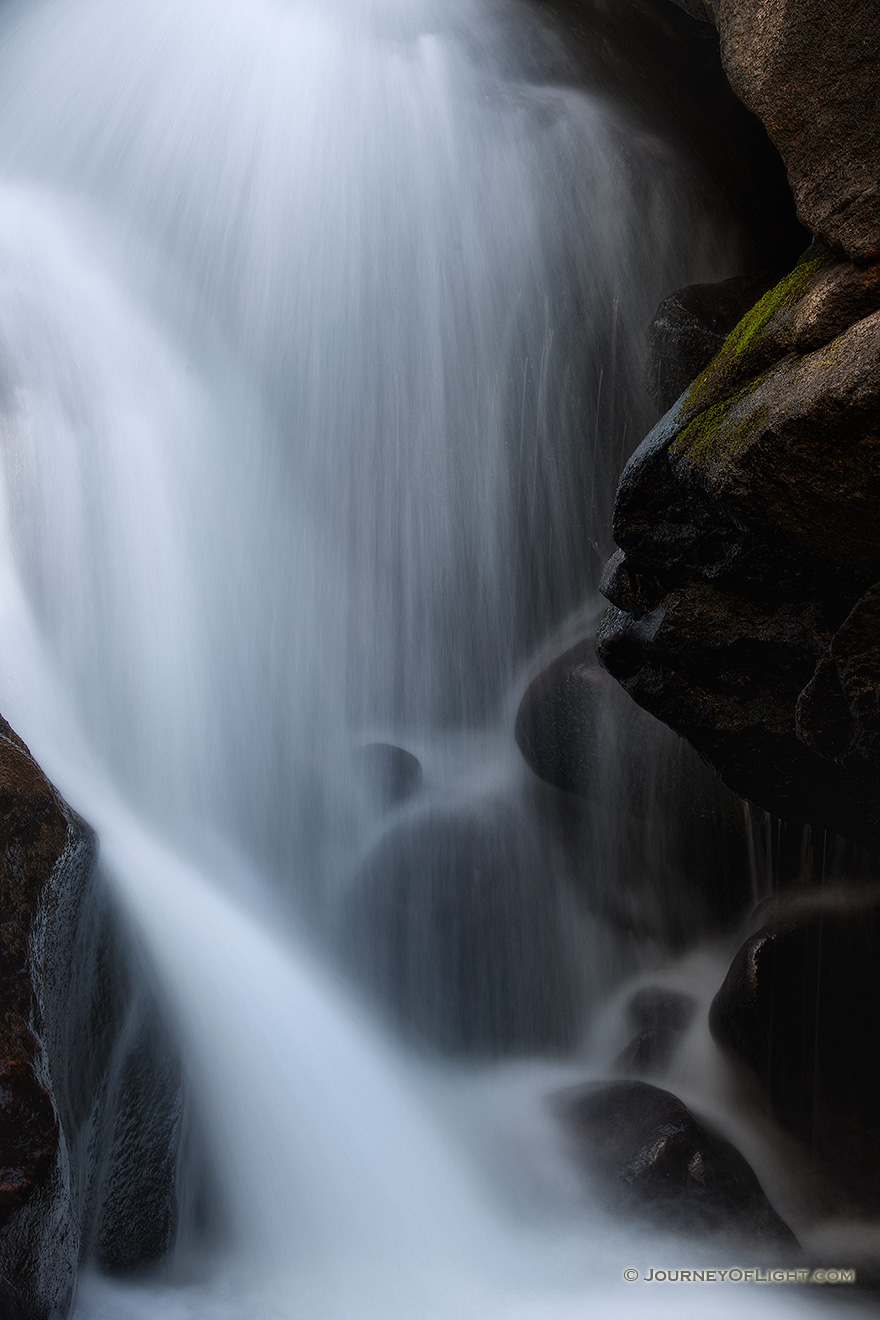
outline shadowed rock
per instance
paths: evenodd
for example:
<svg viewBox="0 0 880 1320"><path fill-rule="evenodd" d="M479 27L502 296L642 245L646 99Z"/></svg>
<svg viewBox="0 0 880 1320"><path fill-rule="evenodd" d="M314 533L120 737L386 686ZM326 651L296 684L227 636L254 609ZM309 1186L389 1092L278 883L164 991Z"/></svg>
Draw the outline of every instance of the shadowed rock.
<svg viewBox="0 0 880 1320"><path fill-rule="evenodd" d="M356 764L370 792L381 806L388 808L400 804L412 795L419 787L422 777L422 769L419 761L413 754L394 744L377 742L364 745L357 749L354 755Z"/></svg>
<svg viewBox="0 0 880 1320"><path fill-rule="evenodd" d="M731 1143L694 1116L678 1098L668 1092L642 1082L624 1081L575 1087L559 1096L556 1103L577 1155L610 1208L623 1215L640 1217L670 1229L700 1233L723 1233L746 1239L755 1247L797 1247L793 1235L770 1205L751 1167Z"/></svg>
<svg viewBox="0 0 880 1320"><path fill-rule="evenodd" d="M648 986L638 991L628 1002L626 1010L627 1024L636 1033L614 1062L614 1070L621 1073L648 1075L660 1073L666 1068L686 1028L692 1019L696 1009L695 1001L684 993L657 986Z"/></svg>
<svg viewBox="0 0 880 1320"><path fill-rule="evenodd" d="M614 536L622 551L609 563L601 588L612 604L596 639L599 658L637 701L691 741L735 791L784 818L812 821L874 848L880 847L880 761L874 741L877 597L871 588L880 574L880 429L880 268L857 269L813 248L795 271L761 299L730 335L721 351L636 451L621 480L614 512Z"/></svg>
<svg viewBox="0 0 880 1320"><path fill-rule="evenodd" d="M716 1039L752 1069L765 1089L777 1121L802 1141L852 1206L876 1212L880 1205L880 1057L873 1045L870 1026L880 1009L880 898L876 891L813 895L787 904L774 904L764 914L765 924L741 946L712 1005L709 1024Z"/></svg>

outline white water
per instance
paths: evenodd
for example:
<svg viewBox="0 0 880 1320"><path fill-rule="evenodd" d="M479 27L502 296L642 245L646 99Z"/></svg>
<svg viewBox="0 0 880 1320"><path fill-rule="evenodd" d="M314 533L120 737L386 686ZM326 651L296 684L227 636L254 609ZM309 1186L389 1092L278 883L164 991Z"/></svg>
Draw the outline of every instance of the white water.
<svg viewBox="0 0 880 1320"><path fill-rule="evenodd" d="M333 913L353 864L383 825L351 768L350 748L366 738L391 735L442 761L464 797L481 773L502 795L520 772L500 717L531 647L594 587L588 543L603 540L620 446L636 439L645 421L636 380L642 325L668 287L728 271L669 149L634 138L621 115L585 93L523 79L521 54L540 38L516 6L469 0L251 0L27 0L5 7L0 36L0 381L5 477L0 609L1 708L69 800L100 832L105 866L142 935L175 1013L223 1192L232 1210L232 1245L193 1282L84 1283L76 1320L205 1320L612 1316L725 1312L738 1297L653 1292L637 1301L619 1279L624 1265L694 1263L690 1247L622 1236L579 1205L540 1110L540 1093L573 1075L535 1065L535 1101L523 1122L523 1162L546 1160L539 1215L478 1169L429 1101L430 1075L403 1057L317 963L291 913ZM755 1316L808 1304L748 1296Z"/></svg>

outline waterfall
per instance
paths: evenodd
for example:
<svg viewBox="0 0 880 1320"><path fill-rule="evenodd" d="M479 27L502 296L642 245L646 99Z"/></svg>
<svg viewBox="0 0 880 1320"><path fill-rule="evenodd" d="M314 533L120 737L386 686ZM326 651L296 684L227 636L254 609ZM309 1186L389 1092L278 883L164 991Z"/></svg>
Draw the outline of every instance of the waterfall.
<svg viewBox="0 0 880 1320"><path fill-rule="evenodd" d="M659 298L675 285L726 274L735 238L704 220L700 188L669 146L636 127L625 109L575 85L551 33L511 0L18 0L0 15L0 405L4 430L0 586L0 707L73 806L99 831L105 873L144 944L178 1027L192 1091L230 1219L230 1239L190 1277L180 1259L150 1282L85 1281L76 1320L251 1320L255 1317L545 1317L680 1313L675 1294L627 1295L618 1279L635 1246L578 1199L541 1108L547 1091L585 1070L562 1058L556 1020L577 1040L589 999L617 974L624 952L570 900L512 740L512 708L534 649L594 594L620 458L651 420L639 383L642 330ZM468 1090L444 1106L435 1062L396 1041L358 973L351 914L385 872L425 865L438 819L502 852L511 890L489 914L497 949L459 1016L478 1022L476 1052L556 1051L557 1061L479 1066L471 1079L491 1111L522 1125L525 1198L470 1153ZM421 761L422 783L407 803L381 801L356 754L371 743L398 744ZM419 1031L445 1013L443 975L457 949L430 971ZM559 966L559 980L535 1008L545 968Z"/></svg>

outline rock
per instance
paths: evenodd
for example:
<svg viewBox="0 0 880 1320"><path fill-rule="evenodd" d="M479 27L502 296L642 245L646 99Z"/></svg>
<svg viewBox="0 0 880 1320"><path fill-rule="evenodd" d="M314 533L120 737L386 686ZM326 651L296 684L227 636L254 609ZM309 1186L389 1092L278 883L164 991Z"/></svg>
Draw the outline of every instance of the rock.
<svg viewBox="0 0 880 1320"><path fill-rule="evenodd" d="M880 1056L872 1044L870 1024L880 1008L880 894L871 891L815 894L787 904L777 903L764 913L764 923L740 948L712 1005L709 1022L715 1038L757 1074L779 1123L799 1138L839 1188L850 1207L875 1213L880 1205Z"/></svg>
<svg viewBox="0 0 880 1320"><path fill-rule="evenodd" d="M833 637L812 678L799 697L796 713L796 732L801 741L842 767L876 778L880 773L880 583L876 583L860 598Z"/></svg>
<svg viewBox="0 0 880 1320"><path fill-rule="evenodd" d="M880 771L871 730L875 662L870 637L877 601L869 590L880 575L880 526L875 511L880 491L880 293L877 268L858 269L815 247L798 267L755 305L726 340L723 348L637 450L621 478L612 527L621 551L609 563L601 588L612 604L596 641L600 660L638 702L689 740L735 791L778 815L835 830L871 848L880 846ZM841 330L849 315L861 318Z"/></svg>
<svg viewBox="0 0 880 1320"><path fill-rule="evenodd" d="M50 1177L58 1154L59 1128L49 1089L39 1078L41 1047L26 1022L12 1013L4 1018L0 1038L0 1231L15 1210L24 1205Z"/></svg>
<svg viewBox="0 0 880 1320"><path fill-rule="evenodd" d="M557 68L537 67L532 75L535 81L585 81L599 93L627 107L627 120L635 130L671 143L687 165L690 183L696 170L705 189L706 207L741 228L743 269L789 266L811 236L798 224L784 166L762 125L735 94L722 68L717 34L710 22L693 20L710 17L709 0L612 0L530 0L530 7L558 31L565 59Z"/></svg>
<svg viewBox="0 0 880 1320"><path fill-rule="evenodd" d="M675 947L699 930L714 929L748 900L748 856L742 809L688 747L670 735L628 701L599 666L592 638L567 649L532 680L521 701L516 722L516 740L531 770L545 782L585 800L579 815L581 832L572 845L582 863L580 889L593 912L643 937L655 938Z"/></svg>
<svg viewBox="0 0 880 1320"><path fill-rule="evenodd" d="M762 271L712 284L698 284L676 291L661 303L648 330L648 360L646 372L646 384L651 397L665 413L690 383L716 356L728 334L755 302L777 282L778 276Z"/></svg>
<svg viewBox="0 0 880 1320"><path fill-rule="evenodd" d="M597 760L596 752L603 709L603 697L608 699L609 678L597 661L594 640L590 638L569 649L538 674L528 687L519 706L515 727L516 741L528 765L541 778L562 789L590 796Z"/></svg>
<svg viewBox="0 0 880 1320"><path fill-rule="evenodd" d="M6 1320L59 1320L68 1313L81 1259L94 1256L110 1269L140 1269L167 1250L176 1226L175 1178L180 1126L180 1063L133 949L96 873L96 839L46 779L19 737L0 719L0 1199L0 1312Z"/></svg>
<svg viewBox="0 0 880 1320"><path fill-rule="evenodd" d="M355 763L361 774L368 790L380 806L389 809L405 801L417 791L422 778L422 768L420 762L413 754L398 746L387 743L378 742L366 744L355 751Z"/></svg>
<svg viewBox="0 0 880 1320"><path fill-rule="evenodd" d="M770 1205L750 1165L728 1141L696 1117L673 1094L642 1082L623 1081L575 1087L558 1097L557 1105L578 1157L613 1210L625 1216L636 1216L675 1231L726 1234L748 1240L755 1247L797 1247L794 1237Z"/></svg>
<svg viewBox="0 0 880 1320"><path fill-rule="evenodd" d="M692 17L705 22L713 22L711 7L711 0L674 0L672 1Z"/></svg>
<svg viewBox="0 0 880 1320"><path fill-rule="evenodd" d="M614 1067L617 1072L646 1075L657 1074L666 1068L681 1037L696 1011L696 1003L691 997L681 992L654 986L639 990L628 1003L626 1013L628 1024L636 1033L615 1061Z"/></svg>
<svg viewBox="0 0 880 1320"><path fill-rule="evenodd" d="M571 926L570 898L560 889L554 839L539 834L529 816L515 804L489 801L457 808L428 808L391 826L352 879L346 912L347 964L355 967L382 998L404 1030L436 1048L455 1053L495 1054L565 1049L576 1039L581 1013L578 953L569 933Z"/></svg>
<svg viewBox="0 0 880 1320"><path fill-rule="evenodd" d="M880 102L876 73L880 60L880 27L873 4L854 5L848 0L800 0L796 6L779 0L712 0L724 67L734 90L763 123L785 163L802 223L833 247L859 262L880 258Z"/></svg>
<svg viewBox="0 0 880 1320"><path fill-rule="evenodd" d="M80 1234L71 1168L52 1093L51 1051L47 1048L51 1027L44 1019L41 972L52 959L52 921L59 909L66 915L66 899L77 905L95 861L92 834L65 804L37 767L24 744L4 721L0 720L0 1031L0 1164L4 1186L0 1195L0 1310L12 1320L47 1320L66 1313L74 1290L80 1247Z"/></svg>
<svg viewBox="0 0 880 1320"><path fill-rule="evenodd" d="M674 474L683 467L682 482L692 480L733 515L814 554L819 545L823 556L871 577L880 576L880 523L876 515L880 482L880 310L856 323L829 343L801 357L788 357L763 376L752 379L744 388L703 408L677 435L668 452Z"/></svg>

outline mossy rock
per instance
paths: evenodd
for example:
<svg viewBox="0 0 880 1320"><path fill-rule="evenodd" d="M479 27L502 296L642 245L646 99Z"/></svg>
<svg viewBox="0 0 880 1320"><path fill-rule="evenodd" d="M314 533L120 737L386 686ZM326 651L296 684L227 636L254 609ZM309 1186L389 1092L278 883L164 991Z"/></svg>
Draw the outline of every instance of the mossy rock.
<svg viewBox="0 0 880 1320"><path fill-rule="evenodd" d="M786 332L793 310L809 292L815 279L832 261L831 253L823 253L803 260L773 288L765 294L735 327L714 359L692 384L684 399L685 414L693 417L738 394L788 352Z"/></svg>

